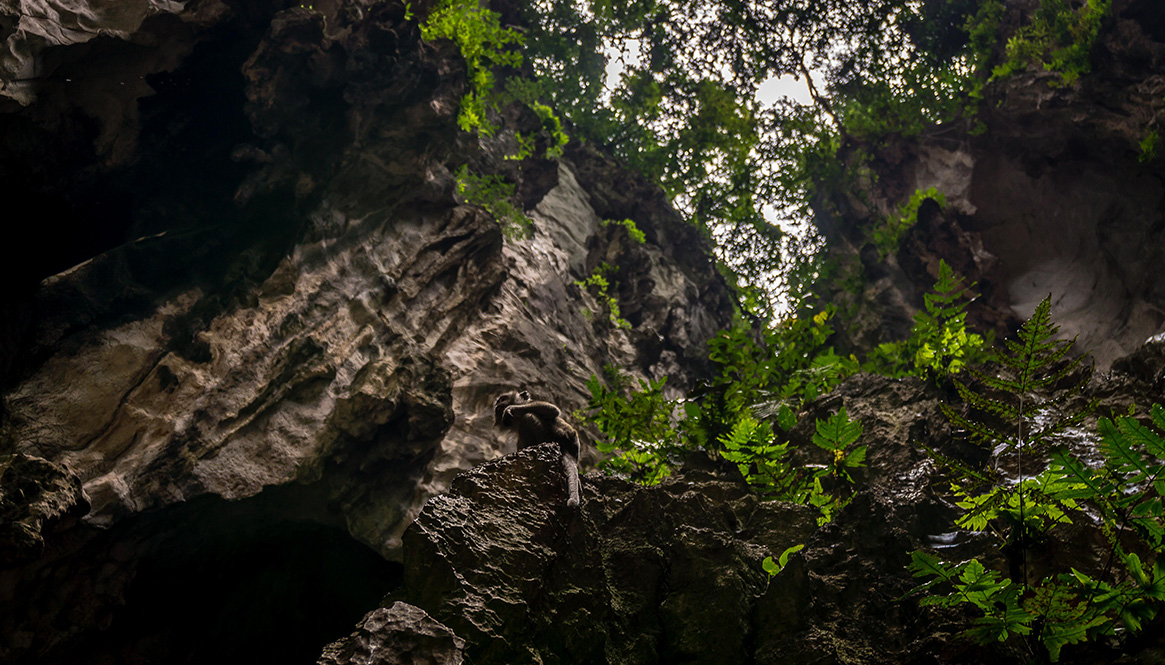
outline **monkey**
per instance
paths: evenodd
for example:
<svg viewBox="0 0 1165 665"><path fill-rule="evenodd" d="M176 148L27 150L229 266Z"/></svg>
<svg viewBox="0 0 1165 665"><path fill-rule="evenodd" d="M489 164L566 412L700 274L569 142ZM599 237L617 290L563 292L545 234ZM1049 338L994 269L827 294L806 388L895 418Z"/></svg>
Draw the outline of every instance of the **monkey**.
<svg viewBox="0 0 1165 665"><path fill-rule="evenodd" d="M504 392L496 398L494 406L495 426L502 430L511 429L517 432L518 437L517 446L519 450L542 443L555 442L559 446L567 479L567 506L579 506L580 494L578 474L578 460L580 452L580 441L576 430L562 418L560 409L551 403L540 401L531 401L527 390Z"/></svg>

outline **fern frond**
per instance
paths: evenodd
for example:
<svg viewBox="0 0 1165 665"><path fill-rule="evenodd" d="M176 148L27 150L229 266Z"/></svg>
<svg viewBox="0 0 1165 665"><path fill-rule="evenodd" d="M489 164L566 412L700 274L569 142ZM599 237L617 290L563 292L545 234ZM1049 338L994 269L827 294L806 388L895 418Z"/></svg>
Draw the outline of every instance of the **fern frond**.
<svg viewBox="0 0 1165 665"><path fill-rule="evenodd" d="M1013 394L1020 392L1022 387L1018 381L1012 380L996 374L989 374L979 369L971 368L970 373L986 386L997 391ZM998 362L998 355L994 355L991 360Z"/></svg>
<svg viewBox="0 0 1165 665"><path fill-rule="evenodd" d="M974 491L984 486L992 485L998 482L999 476L989 469L980 471L975 469L968 465L940 453L926 444L919 444L930 458L936 462L940 468L948 469L955 473L969 490Z"/></svg>
<svg viewBox="0 0 1165 665"><path fill-rule="evenodd" d="M956 390L963 400L980 410L992 413L1009 420L1016 420L1021 416L1017 407L1011 404L976 393L959 381L955 381Z"/></svg>
<svg viewBox="0 0 1165 665"><path fill-rule="evenodd" d="M1086 355L1081 355L1070 360L1060 369L1040 377L1032 377L1030 387L1034 389L1043 388L1056 385L1079 368L1087 357ZM1039 360L1040 367L1053 367L1062 361L1063 357L1072 350L1075 337L1072 341L1064 342L1056 349ZM1083 378L1075 384L1081 388L1086 384L1088 377L1091 373L1090 367Z"/></svg>
<svg viewBox="0 0 1165 665"><path fill-rule="evenodd" d="M1067 480L1081 487L1071 498L1078 499L1086 499L1101 503L1114 487L1111 483L1102 481L1096 472L1092 471L1079 460L1068 453L1066 449L1061 448L1051 452L1050 456L1053 462L1052 468L1062 475Z"/></svg>
<svg viewBox="0 0 1165 665"><path fill-rule="evenodd" d="M956 502L956 505L969 512L956 519L956 525L964 529L972 531L984 531L990 522L999 516L1003 508L1009 504L1011 497L1011 491L1005 488L998 487L988 493L975 496L965 495L963 500Z"/></svg>
<svg viewBox="0 0 1165 665"><path fill-rule="evenodd" d="M1077 594L1070 587L1053 582L1037 588L1032 598L1023 605L1029 613L1045 617L1038 637L1048 650L1049 658L1052 662L1058 662L1062 647L1088 640L1090 631L1107 622L1107 618L1088 612L1088 604L1079 602Z"/></svg>
<svg viewBox="0 0 1165 665"><path fill-rule="evenodd" d="M862 432L862 425L860 421L851 421L846 414L845 407L841 407L837 413L824 421L819 420L816 424L816 434L811 438L814 444L826 450L834 451L846 449L858 440Z"/></svg>
<svg viewBox="0 0 1165 665"><path fill-rule="evenodd" d="M1117 424L1106 418L1100 418L1097 425L1101 435L1101 449L1112 472L1124 476L1132 476L1126 481L1133 484L1143 481L1151 475L1144 463L1141 455L1132 449L1131 444Z"/></svg>
<svg viewBox="0 0 1165 665"><path fill-rule="evenodd" d="M947 404L939 404L940 409L955 429L964 431L972 441L979 445L990 448L1000 444L1011 445L1012 439L1007 435L983 423L969 419L956 411Z"/></svg>
<svg viewBox="0 0 1165 665"><path fill-rule="evenodd" d="M1118 419L1118 428L1120 432L1129 442L1131 446L1141 446L1156 458L1165 460L1165 439L1151 428L1143 425L1134 418L1130 417L1123 417Z"/></svg>

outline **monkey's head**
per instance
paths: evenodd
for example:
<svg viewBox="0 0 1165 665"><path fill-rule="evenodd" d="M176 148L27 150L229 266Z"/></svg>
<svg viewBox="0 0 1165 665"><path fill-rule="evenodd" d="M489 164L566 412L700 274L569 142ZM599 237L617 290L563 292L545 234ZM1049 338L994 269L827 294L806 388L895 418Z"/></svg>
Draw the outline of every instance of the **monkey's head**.
<svg viewBox="0 0 1165 665"><path fill-rule="evenodd" d="M522 391L511 391L503 393L496 398L494 407L495 413L495 426L500 428L510 426L512 422L505 422L503 418L504 413L507 407L516 404L521 404L530 401L529 393L523 389Z"/></svg>

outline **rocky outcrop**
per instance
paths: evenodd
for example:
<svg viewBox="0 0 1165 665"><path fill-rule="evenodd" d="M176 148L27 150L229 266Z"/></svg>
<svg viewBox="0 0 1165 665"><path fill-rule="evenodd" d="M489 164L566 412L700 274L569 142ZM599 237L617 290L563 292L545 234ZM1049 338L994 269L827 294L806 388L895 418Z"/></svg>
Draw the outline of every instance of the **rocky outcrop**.
<svg viewBox="0 0 1165 665"><path fill-rule="evenodd" d="M349 629L393 583L403 533L428 499L444 491L457 474L506 453L512 444L492 431L490 407L497 392L520 385L570 411L586 403L585 380L611 364L682 390L703 370L705 341L729 322L733 306L706 244L671 208L660 190L626 173L593 148L572 144L563 159L504 160L514 129L528 121L520 109L501 109L499 136L487 140L458 133L456 119L465 68L452 44L423 42L416 21L428 4L337 2L308 7L210 2L132 5L116 13L84 3L44 5L23 17L5 71L33 72L28 82L6 77L5 93L25 106L0 107L0 143L15 174L3 185L23 200L56 201L65 224L52 215L25 235L34 251L0 317L0 459L41 460L77 486L72 506L92 505L82 523L59 533L81 509L22 503L3 514L29 542L1 576L0 658L14 662L97 662L116 657L178 658L171 653L200 621L213 620L223 635L184 659L217 658L244 623L218 624L209 594L218 584L181 585L183 568L204 582L218 566L255 570L248 549L292 546L305 553L286 573L306 577L321 540L348 539L329 564L370 574L363 589L346 594L333 616ZM457 198L455 169L466 162L513 181L534 230L525 238L506 241L491 215ZM77 95L53 93L61 75L71 78L124 61L135 83L90 110ZM194 608L149 644L132 626L158 597L144 585L171 584L190 592ZM603 261L613 266L612 289L631 328L614 327L578 283ZM28 131L61 143L52 179L28 146ZM197 531L234 524L238 538L183 552ZM36 466L20 461L6 471L4 488L39 483ZM643 245L601 221L631 217L649 238ZM74 238L68 266L42 248L56 236ZM320 645L342 634L283 627ZM71 607L69 630L55 630L50 617ZM49 588L31 583L47 576L59 580ZM378 617L364 624L373 633L385 624ZM359 586L352 578L343 573L338 587ZM96 70L85 85L104 82Z"/></svg>
<svg viewBox="0 0 1165 665"><path fill-rule="evenodd" d="M357 631L347 638L328 646L318 661L319 665L459 665L463 662L462 653L464 642L443 625L435 621L420 609L398 601L388 608L379 608L369 613L357 627Z"/></svg>
<svg viewBox="0 0 1165 665"><path fill-rule="evenodd" d="M565 507L557 455L550 445L528 449L460 475L447 494L432 499L405 536L405 587L394 598L416 605L466 639L465 655L475 663L540 663L914 662L927 647L915 643L926 620L914 602L895 601L912 587L906 567L911 550L931 543L947 530L953 512L929 490L940 475L913 443L923 440L948 451L956 445L946 428L935 428L938 396L920 381L858 376L812 406L797 428L811 430L815 419L843 406L866 426L862 441L870 447L869 465L858 482L864 488L826 529L816 527L816 508L758 500L737 476L688 470L649 489L592 473L583 479L583 505L576 511ZM785 570L770 579L761 561L797 544L806 545Z"/></svg>
<svg viewBox="0 0 1165 665"><path fill-rule="evenodd" d="M405 536L405 586L401 598L422 608L467 640L466 657L476 663L573 662L577 663L742 662L750 650L752 606L769 585L760 561L806 539L815 527L812 508L760 502L742 484L714 476L691 473L651 489L592 473L583 479L583 503L577 510L566 507L560 468L554 446L542 445L484 465L458 477L447 494L432 499Z"/></svg>
<svg viewBox="0 0 1165 665"><path fill-rule="evenodd" d="M948 481L923 444L949 458L985 461L989 455L952 432L938 406L956 398L919 380L857 375L808 405L788 439L799 463L820 463L822 451L809 443L816 424L841 408L863 425L861 442L868 447L867 466L856 470L853 496L829 525L817 527L816 508L758 500L736 473L685 470L649 488L592 473L583 479L583 505L576 511L565 506L560 466L553 446L539 446L483 465L457 478L448 493L431 500L404 536L405 585L382 606L415 605L465 639L464 655L474 663L860 663L936 663L1027 662L1027 655L957 637L971 617L955 611L923 606L908 592L919 583L906 568L912 551L924 548L954 562L972 557L1002 565L998 546L988 535L954 528L957 511L946 496ZM1157 348L1121 362L1122 369L1094 379L1086 393L1102 399L1103 414L1123 413L1137 396L1134 385L1165 370ZM1104 538L1094 527L1082 523L1064 540L1046 542L1038 550L1062 567L1088 570L1101 564ZM1062 662L1098 662L1117 658L1110 645L1098 642L1065 649ZM1160 646L1149 630L1145 638L1122 644L1126 658L1151 658ZM805 545L775 577L763 572L762 561L797 544ZM1096 446L1095 436L1065 431L1062 442L1083 452Z"/></svg>
<svg viewBox="0 0 1165 665"><path fill-rule="evenodd" d="M44 282L40 291L31 354L40 357L6 393L12 435L17 447L66 464L81 476L94 507L88 520L106 526L126 515L208 493L236 500L286 482L313 482L328 474L328 462L358 456L367 471L378 463L409 496L340 496L360 483L343 482L334 499L351 508L347 518L359 538L392 556L401 531L426 497L441 491L456 472L499 454L499 444L480 418L495 391L521 383L568 407L582 404L585 379L609 362L658 376L671 372L677 385L711 333L726 322L729 300L705 253L690 253L692 235L656 192L656 207L623 204L603 190L602 206L639 218L652 240L639 248L603 229L590 201L614 167L592 151L575 149L586 178L571 159L531 162L527 170L550 169L548 184L532 204L533 238L504 244L496 222L478 209L456 205L446 162L456 140L452 125L460 90L453 53L420 42L415 23L404 21L404 6L388 3L334 14L296 8L279 14L242 68L254 141L233 148L233 155L256 165L239 184L234 199L241 206L273 193L293 199L282 247L246 247L226 269L243 271L240 284L181 283L170 277L165 289L153 286L158 275L207 259L202 238L164 232L117 248ZM627 333L584 316L585 299L575 283L600 259L636 269L617 284L636 325ZM105 319L132 299L142 301L138 316ZM267 261L266 269L246 271L248 261ZM679 262L670 256L672 246L689 253Z"/></svg>
<svg viewBox="0 0 1165 665"><path fill-rule="evenodd" d="M1141 143L1152 147L1165 105L1165 47L1155 4L1146 0L1115 0L1112 15L1093 54L1093 73L1066 87L1055 73L1032 70L989 83L978 118L987 130L973 133L956 122L879 150L872 167L880 177L861 202L842 198L836 215L821 205L820 221L841 264L851 265L850 290L836 289L831 297L853 310L842 345L857 350L904 337L912 315L936 277L939 258L978 286L981 299L971 307L969 320L981 330L995 330L1001 337L1030 315L1042 298L1052 295L1054 315L1065 337L1077 336L1081 348L1091 350L1102 369L1138 348L1147 338L1165 330L1165 301L1157 268L1165 257L1165 188L1161 174L1162 156L1144 150ZM884 260L865 244L864 230L891 214L916 191L932 187L945 195L946 209L923 206L918 225L905 236L897 255Z"/></svg>
<svg viewBox="0 0 1165 665"><path fill-rule="evenodd" d="M0 463L0 570L37 559L44 551L44 536L55 528L67 529L74 522L88 512L89 506L78 478L61 467L45 460L24 454L18 454Z"/></svg>

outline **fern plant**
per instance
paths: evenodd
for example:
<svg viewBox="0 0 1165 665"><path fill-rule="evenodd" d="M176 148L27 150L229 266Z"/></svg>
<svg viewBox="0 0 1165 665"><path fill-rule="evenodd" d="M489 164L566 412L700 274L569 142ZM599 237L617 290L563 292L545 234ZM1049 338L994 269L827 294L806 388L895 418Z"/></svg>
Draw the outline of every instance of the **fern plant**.
<svg viewBox="0 0 1165 665"><path fill-rule="evenodd" d="M823 525L831 521L835 513L848 502L848 486L854 482L850 471L864 465L866 446L855 446L862 433L862 423L849 419L843 406L837 413L816 423L816 432L812 438L813 444L831 453L828 464L813 466L797 466L787 459L789 442L777 443L771 425L750 416L743 416L728 434L720 438L722 457L735 464L751 487L764 498L811 505L819 509L818 523ZM822 482L824 478L835 481L828 490Z"/></svg>
<svg viewBox="0 0 1165 665"><path fill-rule="evenodd" d="M952 425L966 433L971 440L991 450L997 457L1014 459L1016 484L997 484L984 494L977 494L984 477L960 480L952 484L960 507L968 512L956 522L965 529L980 530L1003 519L1003 524L995 527L1004 541L1003 551L1011 556L1013 580L1022 587L1027 581L1026 553L1032 543L1039 541L1047 530L1063 518L1063 511L1077 506L1065 503L1053 478L1034 473L1034 460L1029 460L1025 473L1025 457L1045 448L1048 440L1079 424L1095 406L1094 402L1075 409L1066 409L1067 401L1085 386L1090 370L1083 365L1086 355L1068 358L1075 340L1054 340L1059 328L1051 322L1051 297L1044 299L1020 329L1017 340L1006 340L993 357L995 372L970 371L983 387L977 390L958 380L953 381L961 399L980 416L968 415L946 403L939 406Z"/></svg>
<svg viewBox="0 0 1165 665"><path fill-rule="evenodd" d="M1040 644L1051 661L1057 661L1064 646L1106 635L1115 635L1123 628L1135 631L1156 614L1158 605L1165 597L1165 563L1160 556L1165 535L1165 510L1161 502L1165 459L1165 409L1155 405L1150 416L1157 430L1130 417L1099 421L1104 467L1094 470L1064 449L1047 450L1054 436L1078 424L1095 405L1093 401L1075 409L1062 408L1088 377L1081 365L1085 356L1067 358L1073 342L1053 340L1057 328L1050 321L1050 300L1044 300L1021 330L1018 341L1010 341L997 356L997 372L972 372L983 387L976 390L956 381L959 394L980 417L966 415L949 405L941 406L950 421L974 440L1014 459L1015 483L1002 482L996 469L977 470L937 455L935 460L955 473L952 488L964 513L955 522L960 528L994 533L1010 566L1006 578L977 560L950 564L927 552L914 551L910 567L915 577L927 579L911 593L925 593L922 605L973 606L981 614L963 634L981 643L1022 639L1032 655ZM1033 544L1085 515L1087 510L1100 515L1101 528L1110 543L1107 560L1100 569L1056 571L1034 580L1029 573L1028 557ZM1035 474L1037 458L1042 463L1047 452L1051 463ZM1139 536L1139 545L1129 548L1131 536Z"/></svg>
<svg viewBox="0 0 1165 665"><path fill-rule="evenodd" d="M1149 422L1143 423L1131 414L1113 419L1101 418L1098 423L1104 467L1092 470L1079 460L1061 450L1053 454L1053 469L1078 486L1081 495L1101 514L1103 531L1109 543L1109 554L1096 580L1074 570L1075 577L1091 600L1090 612L1094 615L1107 617L1110 623L1120 622L1135 632L1156 615L1159 603L1165 599L1165 514L1162 503L1165 491L1165 409L1159 403L1151 406ZM1127 545L1130 536L1148 558L1144 560Z"/></svg>
<svg viewBox="0 0 1165 665"><path fill-rule="evenodd" d="M969 407L983 415L977 418L966 414L946 403L939 406L951 423L975 442L989 449L998 456L1014 457L1017 477L1024 478L1024 455L1044 447L1050 439L1079 424L1094 407L1094 402L1070 411L1064 410L1070 399L1084 389L1092 369L1084 364L1087 354L1069 357L1075 340L1056 340L1055 336L1059 329L1051 320L1051 302L1049 297L1043 300L1020 329L1017 340L1007 340L990 356L995 372L970 370L971 375L982 384L982 389L973 389L962 381L953 380L958 394ZM1013 490L1021 494L1025 491L1021 482Z"/></svg>
<svg viewBox="0 0 1165 665"><path fill-rule="evenodd" d="M748 484L759 494L765 498L803 503L808 499L812 487L802 470L788 461L788 442L776 443L772 425L748 415L741 418L727 435L722 436L720 440L723 458L735 464Z"/></svg>
<svg viewBox="0 0 1165 665"><path fill-rule="evenodd" d="M1165 490L1165 409L1160 404L1152 406L1149 425L1130 415L1111 420L1102 417L1098 424L1104 465L1094 470L1062 448L1051 453L1051 464L1039 477L1040 492L1028 495L1034 512L1045 511L1052 526L1069 524L1088 506L1100 519L1100 527L1110 546L1098 570L1084 571L1072 568L1023 583L1004 578L975 559L952 565L926 552L914 551L910 568L916 577L930 578L911 593L928 592L920 604L949 606L972 605L982 613L964 635L984 644L1021 637L1044 645L1049 661L1057 661L1064 646L1101 637L1112 637L1140 630L1157 615L1165 595L1165 509L1161 506Z"/></svg>
<svg viewBox="0 0 1165 665"><path fill-rule="evenodd" d="M943 380L948 376L957 374L970 364L980 362L987 357L985 350L991 339L966 331L966 306L973 299L969 294L976 284L964 285L964 281L945 261L940 260L938 278L932 292L924 295L924 308L915 315L910 337L903 342L885 343L877 346L865 368L893 377L898 377L911 374L932 380Z"/></svg>

